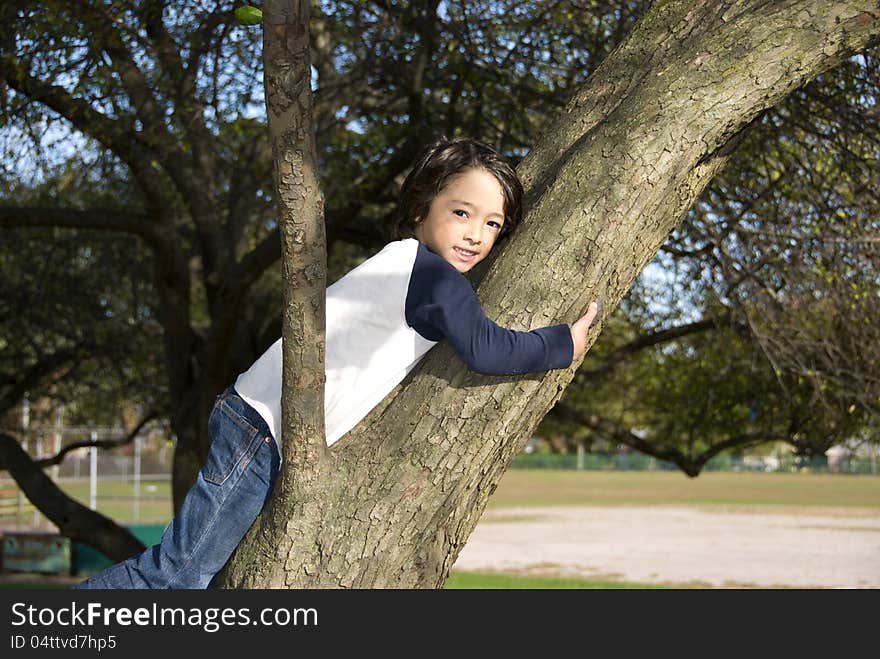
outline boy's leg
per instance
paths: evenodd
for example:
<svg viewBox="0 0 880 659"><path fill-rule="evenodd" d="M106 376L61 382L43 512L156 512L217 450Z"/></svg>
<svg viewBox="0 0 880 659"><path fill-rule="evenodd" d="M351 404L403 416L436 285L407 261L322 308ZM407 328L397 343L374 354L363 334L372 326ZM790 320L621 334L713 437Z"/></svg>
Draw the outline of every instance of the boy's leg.
<svg viewBox="0 0 880 659"><path fill-rule="evenodd" d="M221 569L256 518L270 492L279 469L279 459L275 443L262 419L230 387L217 400L208 422L211 447L207 461L200 471L196 482L187 495L179 512L165 531L159 544L149 548L139 555L110 567L76 586L83 589L154 588L206 588L215 574Z"/></svg>

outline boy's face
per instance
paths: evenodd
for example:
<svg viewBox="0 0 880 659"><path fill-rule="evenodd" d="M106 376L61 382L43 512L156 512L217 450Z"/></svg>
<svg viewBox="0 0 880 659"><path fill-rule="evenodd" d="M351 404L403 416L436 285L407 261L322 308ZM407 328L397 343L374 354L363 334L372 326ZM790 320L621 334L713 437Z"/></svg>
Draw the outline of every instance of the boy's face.
<svg viewBox="0 0 880 659"><path fill-rule="evenodd" d="M432 201L427 217L416 224L415 237L462 273L467 272L488 255L499 235L504 222L504 195L500 184L493 175L483 169L471 169L451 179Z"/></svg>

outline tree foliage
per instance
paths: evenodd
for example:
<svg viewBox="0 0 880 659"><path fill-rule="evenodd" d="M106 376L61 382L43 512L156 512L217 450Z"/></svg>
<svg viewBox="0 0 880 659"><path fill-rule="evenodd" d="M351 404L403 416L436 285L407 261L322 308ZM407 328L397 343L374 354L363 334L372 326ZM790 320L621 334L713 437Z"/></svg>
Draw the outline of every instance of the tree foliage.
<svg viewBox="0 0 880 659"><path fill-rule="evenodd" d="M66 403L67 425L90 422L105 425L119 420L119 407L107 401L131 400L147 407L166 407L166 384L154 356L162 337L155 316L155 300L149 275L152 265L149 252L131 248L130 241L123 236L84 230L73 230L50 227L35 227L0 232L0 273L5 289L0 301L0 414L19 404L25 392L43 393ZM71 160L35 189L6 191L11 196L32 206L51 206L60 190L73 205L99 205L113 191L113 180L90 180L86 168Z"/></svg>

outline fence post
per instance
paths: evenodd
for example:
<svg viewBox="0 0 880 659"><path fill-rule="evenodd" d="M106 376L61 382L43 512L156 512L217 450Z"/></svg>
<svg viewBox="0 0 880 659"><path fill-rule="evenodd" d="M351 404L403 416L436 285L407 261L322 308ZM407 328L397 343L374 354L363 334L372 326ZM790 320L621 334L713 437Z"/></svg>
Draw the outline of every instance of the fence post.
<svg viewBox="0 0 880 659"><path fill-rule="evenodd" d="M54 438L54 454L56 455L61 451L62 443L62 430L63 404L59 402L56 405L56 418ZM50 473L52 480L57 482L60 475L60 465L58 464L52 466Z"/></svg>
<svg viewBox="0 0 880 659"><path fill-rule="evenodd" d="M28 441L27 437L29 425L29 405L28 392L26 391L23 396L22 411L22 426L23 434L22 443L24 451L27 452L28 448ZM18 487L17 502L17 512L16 523L17 527L21 526L23 522L24 510L24 495L21 489Z"/></svg>
<svg viewBox="0 0 880 659"><path fill-rule="evenodd" d="M39 460L43 457L43 431L38 431L36 437L35 457ZM32 521L32 526L35 528L39 528L40 524L40 513L37 507L34 506Z"/></svg>
<svg viewBox="0 0 880 659"><path fill-rule="evenodd" d="M134 488L133 519L136 523L139 518L139 505L140 487L141 465L141 438L139 435L134 438Z"/></svg>
<svg viewBox="0 0 880 659"><path fill-rule="evenodd" d="M95 445L90 448L90 492L89 505L91 510L96 510L97 469L97 449ZM94 444L97 440L97 432L93 430L91 433L91 439Z"/></svg>

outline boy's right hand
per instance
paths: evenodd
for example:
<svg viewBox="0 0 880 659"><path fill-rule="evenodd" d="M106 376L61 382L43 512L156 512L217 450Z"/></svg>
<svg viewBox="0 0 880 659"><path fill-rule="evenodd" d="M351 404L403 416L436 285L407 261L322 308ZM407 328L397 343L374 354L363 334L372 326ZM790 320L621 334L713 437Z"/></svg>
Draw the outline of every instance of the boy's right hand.
<svg viewBox="0 0 880 659"><path fill-rule="evenodd" d="M579 359L586 351L587 338L588 330L599 314L600 308L598 302L593 302L589 305L587 313L570 326L572 341L574 346L573 361Z"/></svg>

